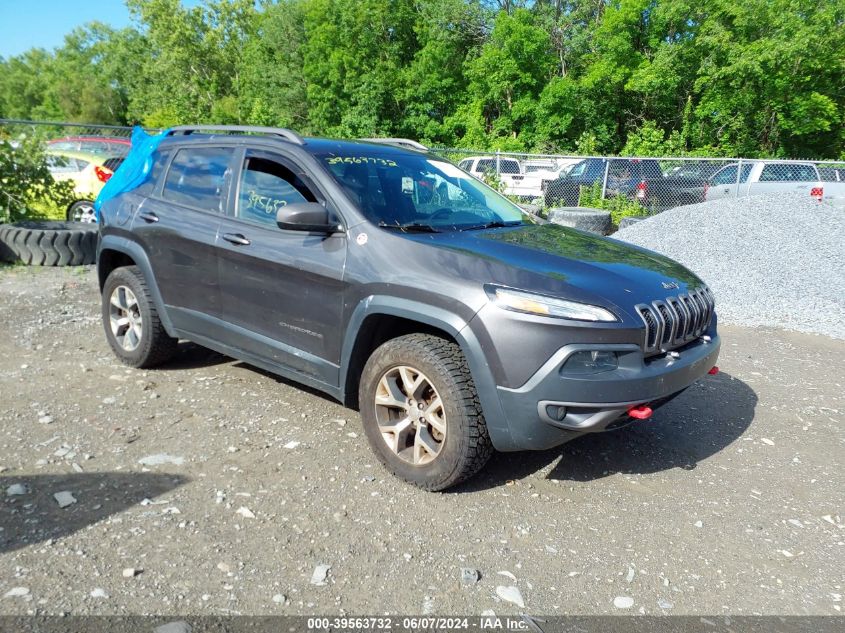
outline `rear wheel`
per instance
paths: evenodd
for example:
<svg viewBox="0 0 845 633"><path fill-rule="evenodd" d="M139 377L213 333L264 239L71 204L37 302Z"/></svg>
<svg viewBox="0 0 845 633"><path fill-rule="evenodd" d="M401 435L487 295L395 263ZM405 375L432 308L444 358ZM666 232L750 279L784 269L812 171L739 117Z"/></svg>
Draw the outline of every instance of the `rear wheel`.
<svg viewBox="0 0 845 633"><path fill-rule="evenodd" d="M162 364L171 358L175 352L178 341L167 334L161 322L143 275L135 265L116 269L108 277L102 290L102 318L107 339L116 356L127 365L139 368L149 368Z"/></svg>
<svg viewBox="0 0 845 633"><path fill-rule="evenodd" d="M359 400L365 433L373 450L389 471L408 482L428 490L442 490L471 477L484 466L492 453L492 448L473 380L462 352L455 343L432 335L412 334L389 341L373 352L364 369L359 388Z"/></svg>

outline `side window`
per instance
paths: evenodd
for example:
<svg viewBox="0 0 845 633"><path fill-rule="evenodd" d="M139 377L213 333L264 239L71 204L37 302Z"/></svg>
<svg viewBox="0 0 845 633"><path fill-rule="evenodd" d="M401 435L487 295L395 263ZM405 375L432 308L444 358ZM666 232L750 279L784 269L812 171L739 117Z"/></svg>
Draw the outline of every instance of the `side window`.
<svg viewBox="0 0 845 633"><path fill-rule="evenodd" d="M76 171L80 172L84 170L89 166L90 162L80 159L76 159Z"/></svg>
<svg viewBox="0 0 845 633"><path fill-rule="evenodd" d="M736 182L737 172L737 165L731 165L719 171L713 178L713 183L719 185L723 185Z"/></svg>
<svg viewBox="0 0 845 633"><path fill-rule="evenodd" d="M223 208L223 195L229 174L229 162L233 152L233 148L205 148L200 147L180 149L171 163L165 182L162 197L168 200L213 212L221 212Z"/></svg>
<svg viewBox="0 0 845 633"><path fill-rule="evenodd" d="M764 166L759 179L762 182L769 182L784 181L788 180L787 175L787 170L785 165L777 164L768 164Z"/></svg>
<svg viewBox="0 0 845 633"><path fill-rule="evenodd" d="M586 170L589 163L585 160L575 164L568 173L569 176L574 177L578 177L582 175Z"/></svg>
<svg viewBox="0 0 845 633"><path fill-rule="evenodd" d="M500 169L501 173L508 174L521 174L518 161L512 160L500 159ZM495 168L495 161L494 163L494 170Z"/></svg>
<svg viewBox="0 0 845 633"><path fill-rule="evenodd" d="M495 161L491 159L483 159L479 160L476 168L476 172L484 173L489 172L495 172Z"/></svg>
<svg viewBox="0 0 845 633"><path fill-rule="evenodd" d="M465 171L469 171L472 165L472 160L464 160L459 163L459 167Z"/></svg>
<svg viewBox="0 0 845 633"><path fill-rule="evenodd" d="M774 163L765 165L760 176L760 181L802 182L814 181L818 179L815 170L812 166L802 164Z"/></svg>
<svg viewBox="0 0 845 633"><path fill-rule="evenodd" d="M619 159L617 160L611 160L608 170L608 177L618 179L625 180L638 177L639 173L639 161L633 161L625 159Z"/></svg>
<svg viewBox="0 0 845 633"><path fill-rule="evenodd" d="M808 165L795 165L795 180L802 182L817 181L818 177L814 168Z"/></svg>
<svg viewBox="0 0 845 633"><path fill-rule="evenodd" d="M299 176L281 162L262 157L248 156L245 160L240 179L236 215L240 219L275 227L277 211L288 204L300 202L315 202L316 198Z"/></svg>
<svg viewBox="0 0 845 633"><path fill-rule="evenodd" d="M143 196L151 196L156 189L157 184L160 180L165 167L170 156L170 152L156 152L150 171L145 181L135 189L136 193Z"/></svg>

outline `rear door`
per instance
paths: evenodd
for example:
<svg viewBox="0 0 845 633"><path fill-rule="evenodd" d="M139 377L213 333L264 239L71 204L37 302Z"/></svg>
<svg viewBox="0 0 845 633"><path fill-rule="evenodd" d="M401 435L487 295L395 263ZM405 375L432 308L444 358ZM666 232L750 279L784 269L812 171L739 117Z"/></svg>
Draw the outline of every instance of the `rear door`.
<svg viewBox="0 0 845 633"><path fill-rule="evenodd" d="M344 233L329 235L280 229L276 223L276 211L285 205L298 202L320 202L331 207L308 173L301 169L293 159L276 152L248 149L239 158L239 172L228 215L222 221L217 242L223 327L217 336L228 345L274 366L329 385L337 385L340 354L339 332L344 288L343 276L347 241Z"/></svg>
<svg viewBox="0 0 845 633"><path fill-rule="evenodd" d="M233 147L218 147L202 145L173 149L160 155L157 162L167 161L161 168L165 172L153 186L153 192L142 204L133 221L133 232L141 242L149 256L154 275L163 299L175 327L186 332L203 334L207 315L219 316L219 298L215 242L230 184L235 151Z"/></svg>

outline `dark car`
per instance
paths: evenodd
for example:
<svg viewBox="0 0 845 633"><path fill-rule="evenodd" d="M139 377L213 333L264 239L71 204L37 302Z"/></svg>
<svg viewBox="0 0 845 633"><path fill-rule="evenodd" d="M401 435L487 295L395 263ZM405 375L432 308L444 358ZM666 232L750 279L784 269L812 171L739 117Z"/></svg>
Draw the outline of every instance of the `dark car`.
<svg viewBox="0 0 845 633"><path fill-rule="evenodd" d="M379 460L395 475L431 491L443 489L470 477L482 467L494 450L548 449L586 433L620 428L643 418L714 369L720 346L712 293L695 274L662 255L539 220L436 154L382 144L307 138L284 129L179 127L140 141L97 202L102 226L97 265L106 338L117 357L133 367L152 367L168 360L184 338L319 390L360 411L364 431Z"/></svg>
<svg viewBox="0 0 845 633"><path fill-rule="evenodd" d="M622 196L636 200L643 200L646 195L645 183L650 179L661 178L663 174L657 161L652 159L606 158L587 158L576 164L564 175L553 181L543 181L544 200L547 207L558 206L578 206L582 187L602 186L606 197Z"/></svg>
<svg viewBox="0 0 845 633"><path fill-rule="evenodd" d="M665 177L658 177L647 179L641 188L643 192L640 198L644 206L656 211L660 211L679 206L703 202L708 183L715 173L728 163L724 161L691 161L684 162L669 170Z"/></svg>

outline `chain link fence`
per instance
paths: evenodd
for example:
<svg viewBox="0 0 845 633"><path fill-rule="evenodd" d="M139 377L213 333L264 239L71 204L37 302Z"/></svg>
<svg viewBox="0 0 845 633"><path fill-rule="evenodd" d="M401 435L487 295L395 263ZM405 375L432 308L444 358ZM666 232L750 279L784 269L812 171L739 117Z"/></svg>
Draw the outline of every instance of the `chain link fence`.
<svg viewBox="0 0 845 633"><path fill-rule="evenodd" d="M673 208L721 198L780 192L803 192L821 201L826 182L830 191L845 187L845 161L791 160L728 158L584 156L500 152L490 153L450 148L433 148L439 153L519 202L532 204L542 209L558 207L595 207L613 210L618 215L647 215Z"/></svg>
<svg viewBox="0 0 845 633"><path fill-rule="evenodd" d="M621 157L499 152L494 153L434 146L433 151L451 160L475 176L486 181L517 202L534 205L541 210L559 207L588 207L612 210L615 223L622 217L647 215L673 208L719 198L774 192L805 191L807 195L822 200L826 183L843 183L829 186L828 190L845 187L845 161L799 161L732 158L646 157ZM83 153L116 160L108 164L115 168L129 150L130 127L0 119L0 139L14 144L24 137L41 139L49 154L68 154L63 160L53 160L52 167L58 173L81 168L84 163ZM0 186L0 206L4 197ZM68 152L81 153L72 156Z"/></svg>

